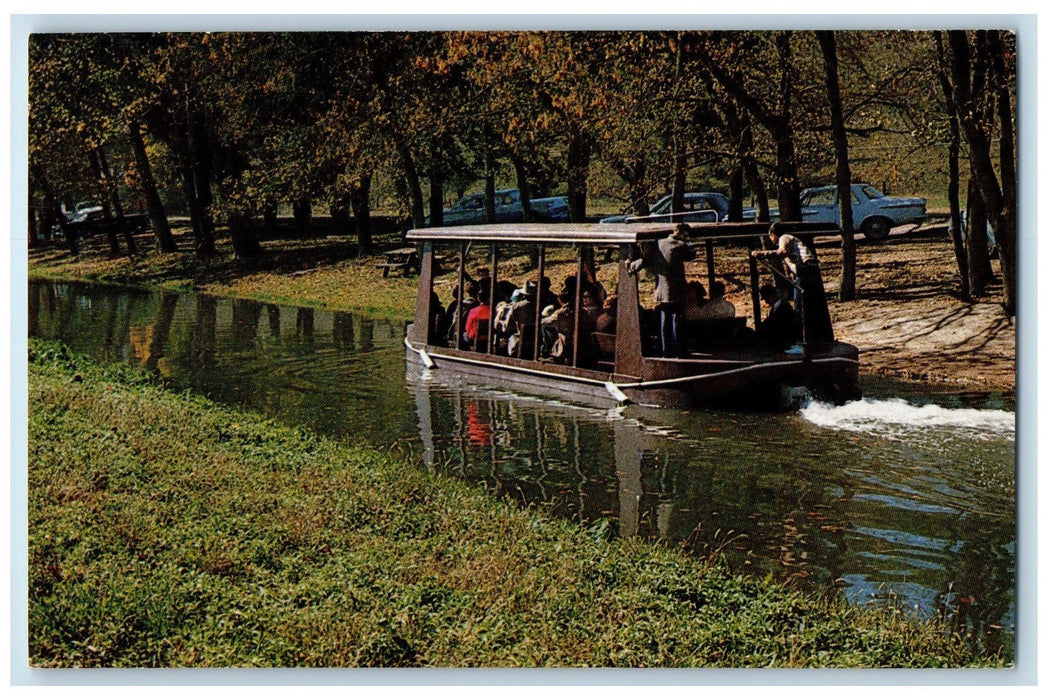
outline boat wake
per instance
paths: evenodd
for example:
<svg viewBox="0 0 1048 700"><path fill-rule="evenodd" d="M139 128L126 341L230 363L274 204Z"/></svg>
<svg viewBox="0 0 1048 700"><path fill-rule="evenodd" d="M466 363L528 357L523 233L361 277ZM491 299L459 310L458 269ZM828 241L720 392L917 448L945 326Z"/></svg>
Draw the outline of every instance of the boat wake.
<svg viewBox="0 0 1048 700"><path fill-rule="evenodd" d="M949 408L933 404L914 404L902 399L865 399L840 405L812 401L799 412L811 423L827 428L902 438L915 432L961 432L976 439L986 440L1015 439L1015 412L993 409Z"/></svg>

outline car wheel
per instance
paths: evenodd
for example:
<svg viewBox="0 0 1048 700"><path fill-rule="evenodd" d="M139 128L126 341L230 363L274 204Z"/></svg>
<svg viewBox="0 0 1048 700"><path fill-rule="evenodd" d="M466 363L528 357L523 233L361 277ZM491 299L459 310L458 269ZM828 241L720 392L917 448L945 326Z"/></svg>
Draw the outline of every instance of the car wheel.
<svg viewBox="0 0 1048 700"><path fill-rule="evenodd" d="M863 223L862 230L866 238L875 243L883 243L888 237L891 227L891 223L888 219L881 217L875 217Z"/></svg>

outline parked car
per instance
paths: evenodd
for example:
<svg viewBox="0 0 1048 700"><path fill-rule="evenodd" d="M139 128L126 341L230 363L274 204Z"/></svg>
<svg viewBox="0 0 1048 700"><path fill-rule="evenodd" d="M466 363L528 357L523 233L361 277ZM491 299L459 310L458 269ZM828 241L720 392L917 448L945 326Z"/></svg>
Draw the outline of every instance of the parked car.
<svg viewBox="0 0 1048 700"><path fill-rule="evenodd" d="M915 197L888 197L870 185L861 183L851 185L853 220L856 230L862 231L869 240L876 242L884 241L892 228L901 225L922 223L926 217L926 200ZM836 186L808 188L801 192L800 198L803 221L840 224L840 217Z"/></svg>
<svg viewBox="0 0 1048 700"><path fill-rule="evenodd" d="M443 225L448 226L481 224L488 223L484 192L466 195L443 213ZM524 220L523 209L518 188L495 191L495 223L518 223ZM530 199L530 208L538 220L546 222L566 221L568 217L568 205L567 198L563 196ZM425 223L429 224L428 217Z"/></svg>
<svg viewBox="0 0 1048 700"><path fill-rule="evenodd" d="M678 212L672 212L672 195L667 195L658 200L650 209L650 214L646 216L628 215L617 215L600 219L601 223L622 223L641 222L648 223L681 222L716 222L726 220L728 214L729 204L728 198L720 193L703 192L705 193L684 193L684 209Z"/></svg>

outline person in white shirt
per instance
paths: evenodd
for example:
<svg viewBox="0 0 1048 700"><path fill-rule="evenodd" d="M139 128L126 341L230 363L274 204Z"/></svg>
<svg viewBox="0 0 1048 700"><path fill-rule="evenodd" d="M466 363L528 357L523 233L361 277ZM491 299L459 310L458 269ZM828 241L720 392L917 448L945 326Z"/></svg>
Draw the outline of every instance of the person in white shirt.
<svg viewBox="0 0 1048 700"><path fill-rule="evenodd" d="M810 343L815 342L832 342L834 337L821 274L814 249L793 235L780 232L779 222L774 222L769 229L769 238L775 247L770 250L753 250L751 256L761 259L777 258L786 265L802 293L794 295L804 322L805 340Z"/></svg>

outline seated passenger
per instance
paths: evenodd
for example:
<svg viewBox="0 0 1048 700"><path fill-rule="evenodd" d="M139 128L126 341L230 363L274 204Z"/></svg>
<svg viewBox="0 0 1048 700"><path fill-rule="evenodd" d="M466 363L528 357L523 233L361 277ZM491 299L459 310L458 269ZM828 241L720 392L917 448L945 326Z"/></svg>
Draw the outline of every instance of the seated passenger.
<svg viewBox="0 0 1048 700"><path fill-rule="evenodd" d="M481 345L486 342L491 318L491 308L489 302L489 285L482 282L479 286L479 303L471 309L466 319L464 334L464 339L469 347L479 350L487 349Z"/></svg>
<svg viewBox="0 0 1048 700"><path fill-rule="evenodd" d="M721 280L716 280L711 284L709 301L703 305L700 314L700 319L721 319L734 318L736 314L736 310L733 304L724 297L725 291L725 285Z"/></svg>
<svg viewBox="0 0 1048 700"><path fill-rule="evenodd" d="M513 330L508 343L508 355L528 359L532 359L534 354L534 344L536 317L536 307L537 287L535 283L529 281L522 290L518 290L521 296L511 305L509 326Z"/></svg>
<svg viewBox="0 0 1048 700"><path fill-rule="evenodd" d="M755 333L755 337L758 342L772 349L783 350L794 344L797 333L796 314L788 301L780 296L775 286L770 284L765 284L760 289L760 297L768 308L767 316L758 326Z"/></svg>
<svg viewBox="0 0 1048 700"><path fill-rule="evenodd" d="M596 332L612 334L616 333L617 301L617 295L610 295L605 299L601 313L596 317L595 328Z"/></svg>
<svg viewBox="0 0 1048 700"><path fill-rule="evenodd" d="M698 281L689 281L686 286L686 290L684 310L684 317L686 322L690 323L703 320L703 311L706 305L706 290L703 284Z"/></svg>
<svg viewBox="0 0 1048 700"><path fill-rule="evenodd" d="M459 318L462 318L462 335L455 344L460 347L469 347L463 344L466 324L469 314L478 304L479 287L476 282L469 282L466 287L466 294L458 305L458 289L455 290L455 297L453 312L446 312L448 319L448 339L454 341Z"/></svg>

